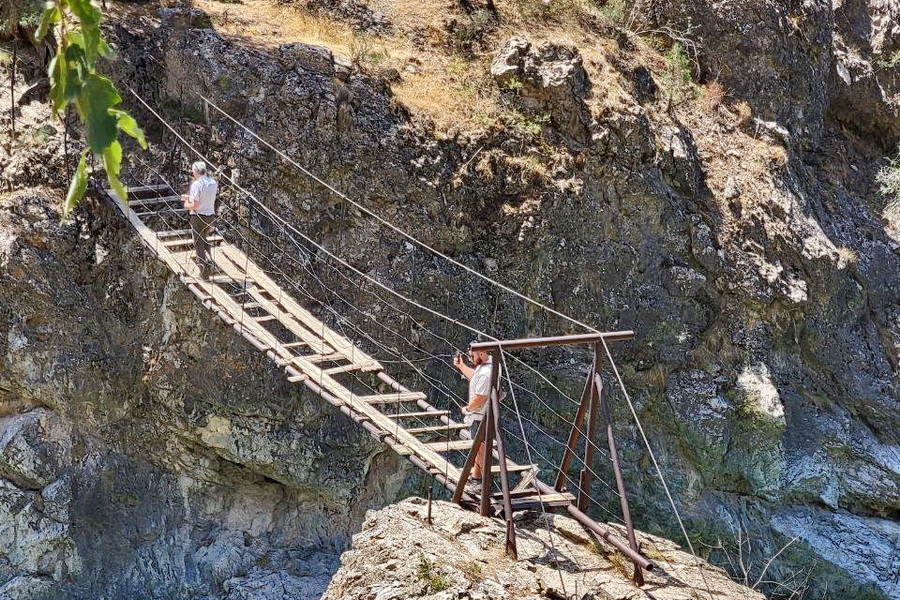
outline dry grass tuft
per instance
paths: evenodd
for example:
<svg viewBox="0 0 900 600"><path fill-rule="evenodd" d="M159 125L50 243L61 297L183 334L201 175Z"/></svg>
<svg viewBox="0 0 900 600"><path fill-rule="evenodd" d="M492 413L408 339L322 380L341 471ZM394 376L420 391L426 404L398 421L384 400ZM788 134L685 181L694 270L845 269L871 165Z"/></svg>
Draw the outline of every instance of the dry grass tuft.
<svg viewBox="0 0 900 600"><path fill-rule="evenodd" d="M742 126L750 120L752 116L752 110L748 102L744 101L741 101L734 106L737 113L737 125Z"/></svg>
<svg viewBox="0 0 900 600"><path fill-rule="evenodd" d="M726 96L726 92L723 86L717 81L712 81L704 86L703 95L703 104L711 111L716 111L723 103Z"/></svg>

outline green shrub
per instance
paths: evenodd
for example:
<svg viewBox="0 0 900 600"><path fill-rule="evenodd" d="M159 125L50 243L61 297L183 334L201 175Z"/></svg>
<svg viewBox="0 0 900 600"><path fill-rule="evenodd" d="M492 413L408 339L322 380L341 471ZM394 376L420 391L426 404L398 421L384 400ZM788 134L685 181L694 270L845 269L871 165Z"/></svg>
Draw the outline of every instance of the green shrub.
<svg viewBox="0 0 900 600"><path fill-rule="evenodd" d="M682 45L676 42L671 47L666 55L666 65L663 77L666 86L669 91L669 99L670 103L680 104L686 100L691 100L697 97L697 90L692 78L692 65Z"/></svg>
<svg viewBox="0 0 900 600"><path fill-rule="evenodd" d="M880 67L889 69L893 68L900 67L900 50L897 50L890 55L884 58L878 60L878 64Z"/></svg>
<svg viewBox="0 0 900 600"><path fill-rule="evenodd" d="M630 3L626 0L608 0L600 6L600 13L611 23L615 25L622 25L626 23L630 14Z"/></svg>
<svg viewBox="0 0 900 600"><path fill-rule="evenodd" d="M449 577L438 569L435 564L428 559L424 554L420 554L420 560L418 570L418 574L421 579L425 581L431 591L436 593L448 589L451 583Z"/></svg>

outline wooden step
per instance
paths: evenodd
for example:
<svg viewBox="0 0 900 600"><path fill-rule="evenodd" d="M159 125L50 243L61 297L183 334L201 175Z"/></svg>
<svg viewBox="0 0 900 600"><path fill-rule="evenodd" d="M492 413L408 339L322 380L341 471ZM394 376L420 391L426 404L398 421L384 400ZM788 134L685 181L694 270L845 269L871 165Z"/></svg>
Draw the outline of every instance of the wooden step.
<svg viewBox="0 0 900 600"><path fill-rule="evenodd" d="M137 217L153 216L157 216L164 213L158 211L145 211L141 212L134 212ZM165 210L165 214L182 213L187 213L188 211L184 208Z"/></svg>
<svg viewBox="0 0 900 600"><path fill-rule="evenodd" d="M187 238L185 239L164 240L161 244L167 248L172 248L180 246L189 245L193 244L193 238ZM224 238L220 235L216 234L206 238L208 243L213 244L223 242Z"/></svg>
<svg viewBox="0 0 900 600"><path fill-rule="evenodd" d="M331 375L357 370L361 370L361 366L354 363L349 364L336 367L329 368L324 370L324 373Z"/></svg>
<svg viewBox="0 0 900 600"><path fill-rule="evenodd" d="M449 416L450 412L445 410L440 410L436 411L409 412L405 413L394 414L384 413L392 419L415 418L423 418Z"/></svg>
<svg viewBox="0 0 900 600"><path fill-rule="evenodd" d="M507 473L517 473L521 472L530 471L536 469L536 465L507 465ZM501 472L499 463L491 466L492 473L498 474Z"/></svg>
<svg viewBox="0 0 900 600"><path fill-rule="evenodd" d="M173 237L192 236L192 230L188 228L188 229L169 230L159 231L155 233L157 238Z"/></svg>
<svg viewBox="0 0 900 600"><path fill-rule="evenodd" d="M431 442L427 444L428 447L438 452L446 452L453 451L470 450L473 445L473 440L467 440L459 439L457 440L439 442Z"/></svg>
<svg viewBox="0 0 900 600"><path fill-rule="evenodd" d="M308 345L306 342L302 341L297 341L293 342L281 344L282 347L287 348L291 348L302 347ZM258 308L259 304L254 303Z"/></svg>
<svg viewBox="0 0 900 600"><path fill-rule="evenodd" d="M431 426L406 429L408 433L414 435L424 433L440 432L450 430L455 430L466 429L470 426L462 423L454 423L449 425L443 424L439 426Z"/></svg>
<svg viewBox="0 0 900 600"><path fill-rule="evenodd" d="M160 197L139 198L133 200L129 200L129 207L133 209L134 207L139 206L143 207L144 206L168 203L170 202L181 201L181 196L164 196Z"/></svg>
<svg viewBox="0 0 900 600"><path fill-rule="evenodd" d="M342 360L344 358L342 354L335 352L324 354L316 354L305 356L303 357L307 360L314 363Z"/></svg>
<svg viewBox="0 0 900 600"><path fill-rule="evenodd" d="M575 496L567 493L552 494L540 495L534 494L513 499L511 503L513 510L521 510L533 508L542 508L566 506L575 501Z"/></svg>
<svg viewBox="0 0 900 600"><path fill-rule="evenodd" d="M409 402L427 399L426 393L417 392L391 392L383 394L362 396L357 396L358 399L369 404L384 404L398 402Z"/></svg>
<svg viewBox="0 0 900 600"><path fill-rule="evenodd" d="M167 184L158 184L156 185L147 185L128 187L127 190L129 197L133 195L137 196L148 193L153 193L157 194L162 193L170 193L173 191L171 186ZM115 195L114 190L107 190L111 195Z"/></svg>
<svg viewBox="0 0 900 600"><path fill-rule="evenodd" d="M254 317L254 321L258 322L256 323L261 323L276 320L276 317L272 315L262 315L264 316Z"/></svg>

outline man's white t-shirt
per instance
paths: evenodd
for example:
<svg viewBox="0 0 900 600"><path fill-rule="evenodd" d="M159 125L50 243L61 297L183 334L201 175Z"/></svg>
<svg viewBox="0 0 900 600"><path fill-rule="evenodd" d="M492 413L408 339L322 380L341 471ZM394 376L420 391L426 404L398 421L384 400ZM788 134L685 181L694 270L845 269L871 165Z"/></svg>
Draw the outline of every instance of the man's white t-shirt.
<svg viewBox="0 0 900 600"><path fill-rule="evenodd" d="M468 399L470 403L476 395L488 396L490 389L492 366L492 362L489 358L487 362L480 364L475 370L472 377L469 382ZM476 420L483 418L487 410L489 399L478 410L470 412Z"/></svg>
<svg viewBox="0 0 900 600"><path fill-rule="evenodd" d="M189 198L192 203L199 201L196 209L191 213L210 216L215 214L215 200L218 186L216 181L207 175L203 175L191 183L189 194Z"/></svg>

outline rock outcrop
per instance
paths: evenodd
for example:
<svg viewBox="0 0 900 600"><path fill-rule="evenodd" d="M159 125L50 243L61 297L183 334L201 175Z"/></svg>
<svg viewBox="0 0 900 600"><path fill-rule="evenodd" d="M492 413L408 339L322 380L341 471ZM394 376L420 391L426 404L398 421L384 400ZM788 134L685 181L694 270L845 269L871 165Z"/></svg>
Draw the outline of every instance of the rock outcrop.
<svg viewBox="0 0 900 600"><path fill-rule="evenodd" d="M574 520L555 514L521 513L516 522L518 561L504 555L505 525L498 520L483 518L448 502L433 502L429 524L427 502L419 498L411 498L392 506L368 513L361 532L354 536L351 549L342 556L341 565L321 600L400 600L408 598L494 600L509 599L570 598L614 600L708 598L711 592L722 600L765 600L762 594L731 581L724 571L700 561L667 540L638 532L638 541L661 569L647 575L646 587L638 588L631 580L633 565L609 547L592 539Z"/></svg>

